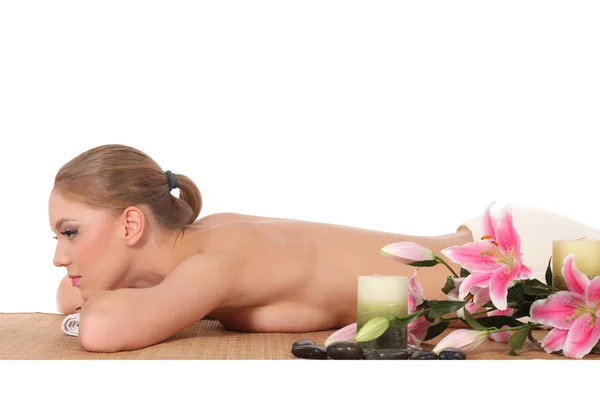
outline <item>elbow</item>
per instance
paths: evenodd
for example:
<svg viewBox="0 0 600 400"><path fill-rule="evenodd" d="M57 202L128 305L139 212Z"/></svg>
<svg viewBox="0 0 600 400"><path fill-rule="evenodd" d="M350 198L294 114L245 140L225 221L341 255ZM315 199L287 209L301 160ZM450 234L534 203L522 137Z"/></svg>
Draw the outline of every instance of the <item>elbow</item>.
<svg viewBox="0 0 600 400"><path fill-rule="evenodd" d="M67 315L71 314L67 308L62 304L59 302L57 302L57 309L58 313L66 316Z"/></svg>
<svg viewBox="0 0 600 400"><path fill-rule="evenodd" d="M79 337L81 345L86 351L104 353L113 353L121 350L119 344L116 340L119 337L111 333L110 326L106 320L106 319L98 315L92 315L84 316L82 313L79 328Z"/></svg>

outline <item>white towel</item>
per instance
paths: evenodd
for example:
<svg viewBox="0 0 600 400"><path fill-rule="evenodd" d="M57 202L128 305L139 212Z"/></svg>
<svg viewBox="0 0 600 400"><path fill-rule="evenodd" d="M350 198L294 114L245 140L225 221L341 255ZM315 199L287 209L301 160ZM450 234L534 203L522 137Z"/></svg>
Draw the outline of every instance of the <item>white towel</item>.
<svg viewBox="0 0 600 400"><path fill-rule="evenodd" d="M78 336L79 327L80 313L75 313L66 316L63 320L62 325L62 329L65 334L72 336Z"/></svg>

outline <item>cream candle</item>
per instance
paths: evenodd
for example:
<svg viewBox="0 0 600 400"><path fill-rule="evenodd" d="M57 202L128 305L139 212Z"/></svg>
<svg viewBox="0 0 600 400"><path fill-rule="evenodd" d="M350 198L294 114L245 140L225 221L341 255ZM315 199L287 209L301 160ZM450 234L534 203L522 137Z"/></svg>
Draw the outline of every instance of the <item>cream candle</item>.
<svg viewBox="0 0 600 400"><path fill-rule="evenodd" d="M600 274L600 240L585 239L568 240L554 240L552 254L552 274L553 286L559 290L568 290L562 274L562 269L564 265L564 259L570 254L575 254L574 260L576 268L583 273L590 279Z"/></svg>
<svg viewBox="0 0 600 400"><path fill-rule="evenodd" d="M370 319L381 316L390 317L406 315L408 304L408 278L404 276L372 275L358 277L357 310L357 327L359 331ZM406 342L407 334L406 327L396 327L392 326L380 337L372 341L360 343L363 348L367 349L390 348L406 348Z"/></svg>

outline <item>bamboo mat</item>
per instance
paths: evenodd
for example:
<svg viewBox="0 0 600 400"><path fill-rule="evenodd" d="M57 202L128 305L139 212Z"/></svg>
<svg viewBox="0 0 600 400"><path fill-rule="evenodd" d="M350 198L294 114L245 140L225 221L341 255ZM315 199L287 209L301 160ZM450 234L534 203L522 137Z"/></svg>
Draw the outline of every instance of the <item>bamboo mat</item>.
<svg viewBox="0 0 600 400"><path fill-rule="evenodd" d="M300 360L291 355L291 346L297 339L310 338L320 345L334 330L302 333L244 333L225 330L217 320L202 320L192 325L165 341L142 349L112 353L95 353L84 350L81 346L78 337L68 336L61 331L61 323L65 315L41 313L0 313L0 360L43 360L120 359L155 360L159 359L172 360ZM548 359L565 360L564 355L548 354L527 341L517 357L508 356L509 345L488 341L466 355L470 359L486 359L491 360ZM447 331L422 347L430 350L440 339L451 331ZM537 330L534 336L539 339L543 337L547 331ZM589 354L583 359L600 359L600 355Z"/></svg>

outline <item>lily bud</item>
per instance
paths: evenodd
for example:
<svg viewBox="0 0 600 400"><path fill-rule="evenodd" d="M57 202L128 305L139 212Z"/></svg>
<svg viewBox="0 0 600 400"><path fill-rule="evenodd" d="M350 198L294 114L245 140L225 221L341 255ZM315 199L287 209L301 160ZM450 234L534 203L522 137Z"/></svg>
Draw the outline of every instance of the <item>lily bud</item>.
<svg viewBox="0 0 600 400"><path fill-rule="evenodd" d="M369 320L358 332L355 338L355 342L367 342L375 339L379 337L389 328L390 324L390 319L386 317L376 317Z"/></svg>
<svg viewBox="0 0 600 400"><path fill-rule="evenodd" d="M414 266L432 266L438 264L437 259L433 251L415 242L397 242L384 246L380 251L380 253L402 263Z"/></svg>
<svg viewBox="0 0 600 400"><path fill-rule="evenodd" d="M345 341L354 341L357 334L357 323L355 322L344 327L336 331L327 338L324 343L324 346L328 346L334 342Z"/></svg>
<svg viewBox="0 0 600 400"><path fill-rule="evenodd" d="M486 330L458 329L449 334L438 343L432 351L437 354L445 348L457 348L466 353L474 349L486 340L490 333Z"/></svg>

